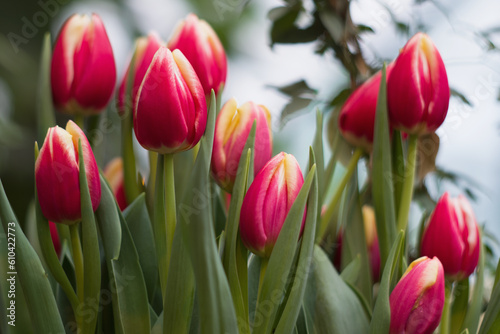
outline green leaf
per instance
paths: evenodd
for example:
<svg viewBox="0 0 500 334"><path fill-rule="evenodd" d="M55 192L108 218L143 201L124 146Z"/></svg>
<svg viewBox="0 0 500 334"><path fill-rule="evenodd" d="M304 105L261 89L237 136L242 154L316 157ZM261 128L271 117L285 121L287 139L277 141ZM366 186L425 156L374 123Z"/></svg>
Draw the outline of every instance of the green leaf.
<svg viewBox="0 0 500 334"><path fill-rule="evenodd" d="M467 99L465 95L456 89L454 88L450 88L450 93L452 97L456 97L457 98L463 103L469 106L472 106L472 103Z"/></svg>
<svg viewBox="0 0 500 334"><path fill-rule="evenodd" d="M342 89L332 100L329 105L333 107L339 105L343 105L344 103L350 95L352 91L353 90L349 87Z"/></svg>
<svg viewBox="0 0 500 334"><path fill-rule="evenodd" d="M324 156L323 147L323 115L318 108L316 114L316 132L313 141L313 145L312 145L316 162L317 169L318 187L318 204L317 209L318 217L322 216L321 215L321 208L323 201L323 195L325 191L326 186L325 177Z"/></svg>
<svg viewBox="0 0 500 334"><path fill-rule="evenodd" d="M297 96L308 95L312 97L316 95L318 91L317 90L310 87L309 86L306 81L302 79L294 83L284 86L271 86L271 87L276 89L280 92L288 96L292 97Z"/></svg>
<svg viewBox="0 0 500 334"><path fill-rule="evenodd" d="M306 288L307 281L311 270L312 257L315 241L315 235L318 209L319 205L318 198L319 197L318 174L315 174L309 195L307 207L307 215L299 255L298 262L293 275L293 281L289 289L290 293L286 301L285 307L278 323L275 333L289 333L293 330L300 312ZM310 149L310 159L309 166L311 171L316 166L315 155L312 149Z"/></svg>
<svg viewBox="0 0 500 334"><path fill-rule="evenodd" d="M356 254L358 255L348 264L344 267L340 275L343 280L347 283L353 285L354 285L360 274L361 266L361 258L360 254Z"/></svg>
<svg viewBox="0 0 500 334"><path fill-rule="evenodd" d="M387 107L386 72L385 64L382 70L382 76L377 104L377 109L375 123L373 152L372 183L372 191L376 217L377 233L379 241L381 263L381 267L385 267L389 252L396 236L396 216L392 177L391 147L389 135L389 131Z"/></svg>
<svg viewBox="0 0 500 334"><path fill-rule="evenodd" d="M276 243L269 259L269 263L261 286L256 309L257 315L261 315L262 321L254 322L253 333L271 333L274 322L279 306L279 304L285 293L284 288L287 281L279 278L287 277L291 269L294 257L292 255L296 253L302 219L310 189L316 173L316 168L314 165L309 172L302 187L286 217Z"/></svg>
<svg viewBox="0 0 500 334"><path fill-rule="evenodd" d="M252 253L249 259L248 272L248 288L249 302L248 307L250 311L249 314L249 320L251 324L254 322L255 313L257 301L260 275L260 271L262 260L261 258L253 254Z"/></svg>
<svg viewBox="0 0 500 334"><path fill-rule="evenodd" d="M367 333L369 330L369 323L362 306L354 292L351 289L342 279L333 267L329 259L322 249L316 245L314 249L312 273L310 274L304 300L304 308L306 316L307 329L309 333L330 333L334 334L359 333Z"/></svg>
<svg viewBox="0 0 500 334"><path fill-rule="evenodd" d="M289 120L296 116L297 112L307 108L317 95L317 90L310 88L304 80L299 81L286 86L279 87L275 86L270 86L276 89L283 94L291 98L290 100L284 108L281 113L280 120L280 125L283 126Z"/></svg>
<svg viewBox="0 0 500 334"><path fill-rule="evenodd" d="M158 282L158 266L152 226L146 206L145 194L143 193L136 198L134 202L129 205L123 213L126 222L133 239L139 258L139 262L143 273L146 286L148 293L149 301L152 303Z"/></svg>
<svg viewBox="0 0 500 334"><path fill-rule="evenodd" d="M393 244L383 271L382 278L380 283L378 295L375 304L372 318L370 326L370 331L372 334L383 333L388 333L390 328L390 321L391 313L389 299L392 288L392 282L396 280L398 275L399 267L404 250L404 231L400 231L396 240Z"/></svg>
<svg viewBox="0 0 500 334"><path fill-rule="evenodd" d="M48 275L45 271L36 253L25 236L16 218L5 193L2 182L0 180L0 219L7 237L7 243L14 241L15 245L15 266L14 270L9 269L7 275L15 277L21 284L33 327L40 333L64 333L64 327L59 314L54 296L48 279ZM17 274L8 274L11 272L17 272Z"/></svg>
<svg viewBox="0 0 500 334"><path fill-rule="evenodd" d="M454 298L451 310L450 329L450 333L459 333L465 318L468 307L469 295L469 278L467 278L457 282L454 288L453 293Z"/></svg>
<svg viewBox="0 0 500 334"><path fill-rule="evenodd" d="M479 334L483 334L492 333L492 330L496 328L496 329L500 328L500 284L495 284L487 307L484 316L479 332ZM497 277L500 272L500 265L497 268ZM500 259L498 263L500 264Z"/></svg>
<svg viewBox="0 0 500 334"><path fill-rule="evenodd" d="M396 215L397 216L400 205L402 194L404 180L405 170L405 157L401 133L400 131L394 130L392 137L392 178L394 191L394 195Z"/></svg>
<svg viewBox="0 0 500 334"><path fill-rule="evenodd" d="M51 89L50 74L52 50L50 33L46 32L44 36L40 62L40 66L38 82L37 103L37 117L38 133L37 137L39 142L42 144L44 140L48 128L56 125Z"/></svg>

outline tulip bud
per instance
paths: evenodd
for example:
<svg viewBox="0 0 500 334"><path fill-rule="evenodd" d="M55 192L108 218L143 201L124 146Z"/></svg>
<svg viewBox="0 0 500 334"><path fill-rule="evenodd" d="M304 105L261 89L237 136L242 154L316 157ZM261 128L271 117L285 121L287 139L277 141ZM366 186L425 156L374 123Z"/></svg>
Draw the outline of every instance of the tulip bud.
<svg viewBox="0 0 500 334"><path fill-rule="evenodd" d="M268 110L265 106L256 104L252 102L247 102L237 109L237 101L233 98L224 105L217 118L215 129L214 144L212 159L212 174L219 185L224 189L231 193L236 176L240 158L253 124L256 120L256 129L254 157L254 173L257 174L272 155L272 136L270 126L270 114Z"/></svg>
<svg viewBox="0 0 500 334"><path fill-rule="evenodd" d="M390 334L432 334L439 324L443 310L445 297L445 291L443 267L440 261L435 256L432 260L426 257L421 257L411 263L406 271L390 295L390 307L391 311Z"/></svg>
<svg viewBox="0 0 500 334"><path fill-rule="evenodd" d="M300 167L293 155L282 152L270 160L257 175L248 190L242 204L240 216L240 235L245 246L258 256L265 257L269 257L277 240L286 217L302 186L304 181ZM303 229L305 221L305 213L302 221L301 234Z"/></svg>
<svg viewBox="0 0 500 334"><path fill-rule="evenodd" d="M61 248L60 240L56 225L55 224L54 222L49 221L49 226L51 237L52 242L56 253L59 257L60 256Z"/></svg>
<svg viewBox="0 0 500 334"><path fill-rule="evenodd" d="M449 194L445 193L439 200L433 212L430 217L429 222L423 233L421 249L422 255L438 257L442 263L444 268L445 274L452 279L460 280L469 276L473 273L478 263L481 245L479 229L472 208L466 198L462 195L457 198L450 198Z"/></svg>
<svg viewBox="0 0 500 334"><path fill-rule="evenodd" d="M139 89L136 108L134 112L134 130L138 141L145 149L163 154L187 150L196 145L205 131L207 119L207 108L202 86L193 68L180 50L171 51L165 47L160 47L153 59Z"/></svg>
<svg viewBox="0 0 500 334"><path fill-rule="evenodd" d="M51 79L53 99L56 108L65 113L89 115L97 114L105 108L109 101L115 88L116 76L115 62L112 49L104 26L100 18L95 13L91 16L75 14L66 21L60 32L55 45L51 66Z"/></svg>
<svg viewBox="0 0 500 334"><path fill-rule="evenodd" d="M391 125L410 134L421 134L433 132L443 123L447 113L450 96L450 91L445 66L437 49L428 36L422 33L418 33L407 42L395 62L393 70L387 84L387 94L388 108Z"/></svg>
<svg viewBox="0 0 500 334"><path fill-rule="evenodd" d="M227 72L227 61L224 49L217 35L208 23L203 20L199 20L197 16L193 14L189 14L186 19L178 25L173 36L168 43L168 48L172 50L180 49L192 65L196 72L200 80L204 90L205 95L209 95L213 88L216 94L221 86L225 83Z"/></svg>
<svg viewBox="0 0 500 334"><path fill-rule="evenodd" d="M67 121L66 130L56 126L49 129L35 165L35 175L38 198L43 215L50 221L72 225L81 219L81 201L80 197L78 141L81 140L86 173L92 206L94 212L100 203L101 193L99 172L90 144L81 129L73 121Z"/></svg>
<svg viewBox="0 0 500 334"><path fill-rule="evenodd" d="M131 65L133 66L134 76L133 75L132 98L132 105L130 109L135 108L137 97L137 93L148 68L156 52L163 43L156 33L151 33L146 37L141 37L136 40L134 53L133 64L129 64L119 88L117 96L117 109L121 116L126 112L126 98L127 82Z"/></svg>
<svg viewBox="0 0 500 334"><path fill-rule="evenodd" d="M124 187L123 161L121 157L119 157L112 160L108 163L104 169L103 173L115 197L119 207L122 212L128 205L125 194Z"/></svg>
<svg viewBox="0 0 500 334"><path fill-rule="evenodd" d="M339 116L339 128L344 138L351 144L358 147L362 147L365 151L369 152L372 150L377 102L382 74L380 70L361 85L351 94L342 107ZM388 78L392 70L394 63L390 63L386 69L386 78Z"/></svg>

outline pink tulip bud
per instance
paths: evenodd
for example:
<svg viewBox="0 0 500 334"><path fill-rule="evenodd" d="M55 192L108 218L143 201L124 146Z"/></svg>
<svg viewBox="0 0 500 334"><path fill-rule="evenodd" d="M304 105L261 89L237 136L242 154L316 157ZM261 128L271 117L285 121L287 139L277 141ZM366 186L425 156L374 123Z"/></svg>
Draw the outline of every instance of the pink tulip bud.
<svg viewBox="0 0 500 334"><path fill-rule="evenodd" d="M411 134L421 134L434 132L443 122L447 113L450 96L450 91L445 66L437 49L428 36L422 33L418 33L407 42L395 62L393 70L388 80L387 89L388 108L391 125L396 128Z"/></svg>
<svg viewBox="0 0 500 334"><path fill-rule="evenodd" d="M342 107L339 116L339 128L344 138L351 144L358 147L362 147L366 152L371 152L373 143L375 119L379 91L382 73L379 71L360 86L351 94ZM395 63L390 63L386 69L386 78L388 78Z"/></svg>
<svg viewBox="0 0 500 334"><path fill-rule="evenodd" d="M119 157L112 160L108 163L104 169L103 173L115 197L119 207L122 212L128 205L124 189L123 159Z"/></svg>
<svg viewBox="0 0 500 334"><path fill-rule="evenodd" d="M160 47L153 59L139 89L136 107L134 113L134 130L138 141L145 149L164 154L188 150L197 144L205 131L207 119L207 108L202 86L193 68L189 62L179 50L170 51L167 47Z"/></svg>
<svg viewBox="0 0 500 334"><path fill-rule="evenodd" d="M91 16L75 14L66 21L60 32L55 45L51 66L51 79L53 99L56 108L65 113L89 115L97 114L105 108L109 101L115 88L116 76L115 62L112 49L104 26L100 18L95 13Z"/></svg>
<svg viewBox="0 0 500 334"><path fill-rule="evenodd" d="M411 263L406 271L390 295L390 307L391 311L390 334L432 334L439 324L444 306L445 292L443 266L439 260L435 256L432 260L426 257L421 257Z"/></svg>
<svg viewBox="0 0 500 334"><path fill-rule="evenodd" d="M256 131L254 157L254 173L257 174L272 155L272 136L270 126L270 114L268 110L265 106L256 104L252 102L247 102L237 109L237 101L233 98L224 105L217 118L215 129L214 146L212 158L212 174L219 185L230 193L234 184L241 155L254 121L256 121Z"/></svg>
<svg viewBox="0 0 500 334"><path fill-rule="evenodd" d="M195 70L200 80L204 90L205 95L209 95L213 88L216 94L220 88L226 81L227 69L227 61L225 52L221 42L215 32L207 22L203 20L199 20L197 16L193 14L189 14L186 19L179 24L173 36L170 40L168 44L169 49L174 50L179 48L190 62Z"/></svg>
<svg viewBox="0 0 500 334"><path fill-rule="evenodd" d="M151 33L146 37L141 37L137 39L135 45L133 69L134 73L132 91L132 105L128 108L132 111L135 106L137 98L137 93L148 68L157 50L164 44L156 33ZM131 64L129 64L118 90L117 99L117 108L120 115L124 115L125 110L127 82Z"/></svg>
<svg viewBox="0 0 500 334"><path fill-rule="evenodd" d="M78 141L81 140L88 184L93 209L95 212L100 202L101 192L99 172L90 144L82 131L73 121L67 121L66 130L56 126L49 129L35 165L35 175L38 198L43 215L50 221L72 225L81 219L81 208L79 174Z"/></svg>
<svg viewBox="0 0 500 334"><path fill-rule="evenodd" d="M59 235L57 229L57 228L54 222L49 221L49 227L52 241L55 251L58 256L60 256L61 251L61 247Z"/></svg>
<svg viewBox="0 0 500 334"><path fill-rule="evenodd" d="M465 197L461 195L457 198L450 198L449 194L445 193L439 200L433 212L430 217L429 222L423 233L421 249L422 255L438 257L443 265L446 275L452 279L460 280L469 276L473 273L478 263L481 245L479 229L471 206Z"/></svg>
<svg viewBox="0 0 500 334"><path fill-rule="evenodd" d="M293 155L282 152L270 160L257 175L249 188L242 205L240 216L240 235L245 246L257 255L263 257L269 257L276 242L286 217L302 186L304 181L300 167ZM305 213L302 221L301 234L305 221Z"/></svg>

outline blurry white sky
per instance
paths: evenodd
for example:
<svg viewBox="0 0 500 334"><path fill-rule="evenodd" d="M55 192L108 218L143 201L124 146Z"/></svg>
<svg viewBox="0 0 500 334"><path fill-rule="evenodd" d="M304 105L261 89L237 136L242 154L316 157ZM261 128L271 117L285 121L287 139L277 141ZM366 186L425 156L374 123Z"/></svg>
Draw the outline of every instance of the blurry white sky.
<svg viewBox="0 0 500 334"><path fill-rule="evenodd" d="M406 37L396 34L382 3L392 9L398 18L406 21L412 12L414 22L423 22L433 27L428 32L440 51L447 68L450 85L462 92L474 103L473 108L465 107L453 99L447 119L440 130L441 146L437 162L447 170L459 172L472 177L481 184L485 194L474 207L479 222L487 222L489 228L500 239L500 226L498 220L500 213L500 167L500 114L497 110L500 106L496 101L500 85L500 54L486 52L475 40L474 33L499 24L500 1L491 0L463 1L446 0L439 1L442 11L429 1L417 7L410 7L411 1L388 0L384 1L354 0L351 5L354 22L372 26L377 34L366 34L362 48L368 57L377 56L390 59L396 58L399 49L406 43ZM234 95L240 103L250 100L266 105L275 115L275 120L287 100L267 85L284 85L303 78L320 91L320 99L330 97L345 84L347 77L329 55L321 57L314 54L312 44L292 46L276 46L272 51L269 47L269 31L270 23L266 16L269 9L282 4L276 0L254 1L250 4L256 12L255 19L246 26L233 42L238 52L237 58L230 59L227 83L224 100ZM190 10L184 1L144 0L127 0L128 5L133 9L134 17L123 17L112 3L86 2L64 10L53 28L54 33L70 13L77 11L96 11L102 16L113 44L120 76L130 53L131 43L127 26L130 19L136 21L145 33L153 29L158 31L164 39L168 38L173 28ZM276 141L287 144L287 149L296 156L303 167L307 164L308 147L312 141L314 130L314 113L310 112L291 121L280 132L277 123L273 125ZM416 26L411 26L411 33L415 32ZM451 193L457 195L456 189Z"/></svg>

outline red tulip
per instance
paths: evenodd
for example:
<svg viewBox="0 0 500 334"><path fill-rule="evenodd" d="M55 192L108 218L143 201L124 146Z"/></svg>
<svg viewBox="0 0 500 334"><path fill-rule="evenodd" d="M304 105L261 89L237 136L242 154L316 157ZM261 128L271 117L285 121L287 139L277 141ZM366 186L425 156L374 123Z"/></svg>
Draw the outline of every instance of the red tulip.
<svg viewBox="0 0 500 334"><path fill-rule="evenodd" d="M109 102L115 87L116 77L115 63L112 49L104 26L100 18L95 13L91 16L75 14L66 21L60 32L55 45L51 66L51 79L53 99L56 108L65 113L89 115L96 114L103 110Z"/></svg>
<svg viewBox="0 0 500 334"><path fill-rule="evenodd" d="M435 256L432 260L426 257L421 257L411 263L399 282L395 287L390 296L390 307L391 311L390 334L432 334L439 324L444 306L445 292L443 266L439 260Z"/></svg>
<svg viewBox="0 0 500 334"><path fill-rule="evenodd" d="M410 134L419 134L435 132L438 127L443 123L447 113L450 96L450 91L445 66L437 49L428 36L422 33L418 33L407 42L395 62L393 70L388 80L387 88L388 108L391 124L394 127Z"/></svg>
<svg viewBox="0 0 500 334"><path fill-rule="evenodd" d="M254 157L254 173L257 174L272 155L272 135L270 127L270 114L268 110L265 106L256 104L252 102L247 102L237 109L237 101L233 98L224 105L217 118L215 129L214 145L211 168L212 174L219 185L230 193L234 184L241 155L254 121L256 122L256 131Z"/></svg>
<svg viewBox="0 0 500 334"><path fill-rule="evenodd" d="M481 245L479 229L471 205L463 195L456 198L450 198L449 194L445 193L439 200L431 216L423 234L422 240L421 251L422 255L438 257L443 265L446 275L453 279L459 280L467 277L473 273L478 263Z"/></svg>
<svg viewBox="0 0 500 334"><path fill-rule="evenodd" d="M128 205L125 194L124 187L123 161L119 156L109 162L104 169L103 173L117 201L119 207L122 212Z"/></svg>
<svg viewBox="0 0 500 334"><path fill-rule="evenodd" d="M50 221L72 225L81 219L81 209L78 152L78 141L81 140L88 184L93 210L95 211L100 203L101 193L99 172L90 144L82 131L73 121L68 121L65 130L57 126L49 129L35 165L35 175L38 198L43 215Z"/></svg>
<svg viewBox="0 0 500 334"><path fill-rule="evenodd" d="M224 49L218 37L209 24L203 20L199 20L197 16L193 14L189 14L186 19L179 24L173 36L169 41L168 46L170 50L179 49L183 53L190 62L195 70L202 84L206 96L209 95L213 88L216 94L220 88L226 81L227 69L227 61Z"/></svg>
<svg viewBox="0 0 500 334"><path fill-rule="evenodd" d="M165 47L161 47L156 53L143 80L138 92L136 108L134 112L134 130L138 141L145 149L164 154L187 150L195 146L201 138L206 128L207 116L207 108L202 86L193 68L180 50L171 51Z"/></svg>
<svg viewBox="0 0 500 334"><path fill-rule="evenodd" d="M269 161L256 176L247 193L242 204L240 216L240 235L245 246L257 255L263 257L269 257L276 242L286 217L304 182L303 176L298 163L292 155L281 152ZM302 223L301 234L305 221L305 212Z"/></svg>
<svg viewBox="0 0 500 334"><path fill-rule="evenodd" d="M157 50L164 44L156 33L151 33L146 37L141 37L137 39L135 45L133 69L134 73L132 91L132 107L135 107L138 91L147 70ZM131 64L129 64L126 71L119 88L117 96L117 107L118 111L122 116L125 112L125 105L126 101L125 98L129 73Z"/></svg>
<svg viewBox="0 0 500 334"><path fill-rule="evenodd" d="M379 91L382 73L379 71L355 90L349 97L344 104L341 109L339 117L339 128L344 138L354 146L361 147L368 152L372 150L377 102ZM395 63L392 63L387 66L386 73L388 79Z"/></svg>

